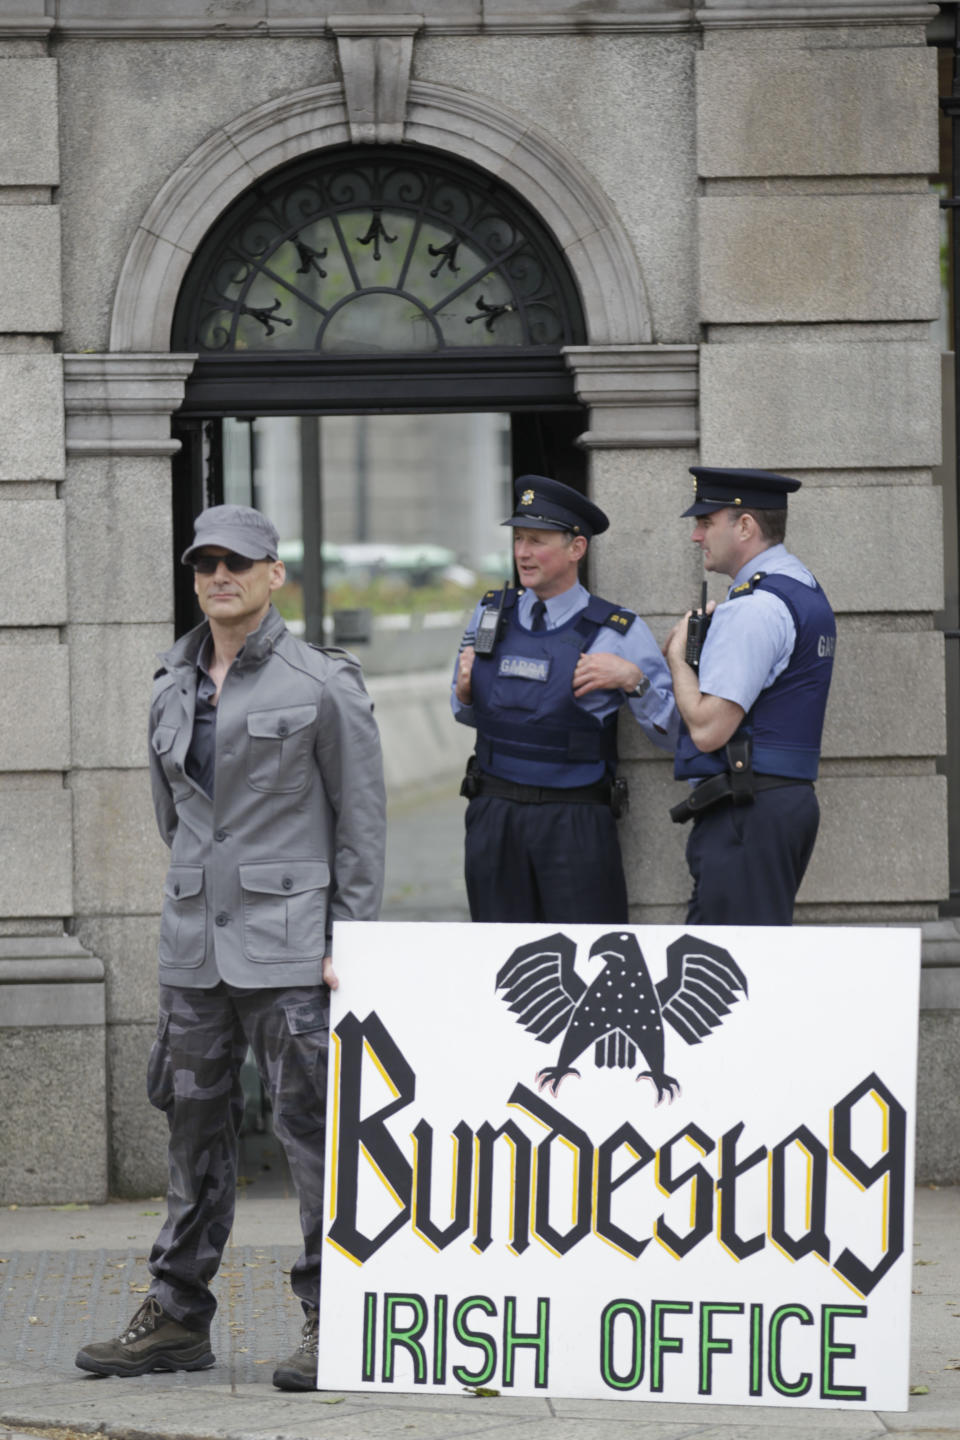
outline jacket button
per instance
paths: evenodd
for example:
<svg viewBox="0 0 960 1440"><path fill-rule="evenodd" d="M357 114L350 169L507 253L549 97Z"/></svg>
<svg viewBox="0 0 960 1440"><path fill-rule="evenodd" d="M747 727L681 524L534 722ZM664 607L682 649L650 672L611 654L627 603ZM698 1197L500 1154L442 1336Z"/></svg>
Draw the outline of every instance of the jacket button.
<svg viewBox="0 0 960 1440"><path fill-rule="evenodd" d="M215 830L214 839L219 842L225 840L227 837L227 833L223 828Z"/></svg>
<svg viewBox="0 0 960 1440"><path fill-rule="evenodd" d="M173 885L173 893L176 897L180 895L181 887L178 882Z"/></svg>
<svg viewBox="0 0 960 1440"><path fill-rule="evenodd" d="M284 720L278 721L277 732L279 736L286 736L289 731L289 724Z"/></svg>
<svg viewBox="0 0 960 1440"><path fill-rule="evenodd" d="M229 916L223 912L219 912L214 919L217 926L222 927L228 924L229 920Z"/></svg>
<svg viewBox="0 0 960 1440"><path fill-rule="evenodd" d="M182 773L183 769L182 765L179 763L175 763L174 768L177 774Z"/></svg>
<svg viewBox="0 0 960 1440"><path fill-rule="evenodd" d="M288 891L292 889L293 883L292 879L288 876L282 878L281 884L283 889Z"/></svg>

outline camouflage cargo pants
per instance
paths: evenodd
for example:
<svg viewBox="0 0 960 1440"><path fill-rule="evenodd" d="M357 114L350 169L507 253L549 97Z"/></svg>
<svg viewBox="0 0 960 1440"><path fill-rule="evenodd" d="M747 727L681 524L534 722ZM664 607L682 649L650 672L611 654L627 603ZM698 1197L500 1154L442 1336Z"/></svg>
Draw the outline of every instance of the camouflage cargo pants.
<svg viewBox="0 0 960 1440"><path fill-rule="evenodd" d="M322 987L244 990L221 983L212 989L160 988L158 1029L148 1065L148 1093L151 1103L166 1114L170 1133L168 1214L150 1255L151 1291L168 1314L197 1328L208 1326L217 1305L208 1284L216 1272L232 1226L236 1194L238 1137L243 1110L240 1070L249 1044L272 1102L274 1130L285 1150L299 1199L304 1251L291 1270L292 1289L305 1306L318 1306L322 1235L323 1141L329 1025L328 992Z"/></svg>

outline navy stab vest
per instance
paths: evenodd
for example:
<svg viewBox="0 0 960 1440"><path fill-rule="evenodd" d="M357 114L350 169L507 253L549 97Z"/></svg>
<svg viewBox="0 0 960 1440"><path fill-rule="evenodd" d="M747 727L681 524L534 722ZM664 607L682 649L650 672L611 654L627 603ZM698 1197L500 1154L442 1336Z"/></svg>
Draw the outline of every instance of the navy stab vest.
<svg viewBox="0 0 960 1440"><path fill-rule="evenodd" d="M732 739L752 738L752 765L755 772L802 780L816 780L824 719L836 645L836 622L828 601L819 584L812 588L784 574L759 574L733 591L726 604L758 587L773 592L789 607L796 629L796 645L785 669L769 688L762 691ZM725 751L700 752L682 723L675 759L675 778L695 779L726 771Z"/></svg>
<svg viewBox="0 0 960 1440"><path fill-rule="evenodd" d="M560 628L531 632L521 626L516 615L517 591L507 589L500 639L489 657L477 656L472 669L472 704L477 733L476 754L481 771L523 785L570 788L594 784L616 772L616 709L603 719L579 706L573 697L572 678L578 659L605 624L623 634L636 617L598 597L591 597L586 607ZM499 602L499 591L483 597L486 604Z"/></svg>

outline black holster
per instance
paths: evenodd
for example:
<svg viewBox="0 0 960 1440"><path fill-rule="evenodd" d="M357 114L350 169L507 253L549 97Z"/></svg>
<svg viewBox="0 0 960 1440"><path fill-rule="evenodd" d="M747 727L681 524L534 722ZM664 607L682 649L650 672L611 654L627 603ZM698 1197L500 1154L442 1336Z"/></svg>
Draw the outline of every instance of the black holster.
<svg viewBox="0 0 960 1440"><path fill-rule="evenodd" d="M699 813L722 800L730 799L734 805L753 803L758 783L752 768L750 737L732 740L724 748L728 770L702 781L693 788L685 799L670 810L670 818L676 823L686 823Z"/></svg>
<svg viewBox="0 0 960 1440"><path fill-rule="evenodd" d="M751 759L751 741L748 736L739 740L733 739L726 745L727 774L730 781L730 796L735 806L753 802L755 794L754 776Z"/></svg>
<svg viewBox="0 0 960 1440"><path fill-rule="evenodd" d="M465 798L472 799L478 795L480 788L480 769L476 755L472 754L468 759L465 774L460 787L460 795Z"/></svg>

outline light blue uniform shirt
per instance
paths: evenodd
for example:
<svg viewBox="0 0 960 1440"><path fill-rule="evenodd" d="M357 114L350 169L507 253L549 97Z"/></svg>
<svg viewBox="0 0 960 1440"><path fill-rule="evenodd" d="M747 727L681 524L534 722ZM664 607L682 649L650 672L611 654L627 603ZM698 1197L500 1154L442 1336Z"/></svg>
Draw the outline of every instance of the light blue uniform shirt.
<svg viewBox="0 0 960 1440"><path fill-rule="evenodd" d="M596 690L578 699L575 703L602 719L627 704L646 735L658 747L672 751L675 747L680 717L675 707L670 671L648 626L638 616L625 634L602 625L592 642L585 647L584 653L611 653L627 659L638 666L652 683L643 698L629 698L621 691ZM585 608L590 598L589 592L579 582L561 594L546 600L545 628L554 629L566 624ZM528 630L532 629L532 610L537 597L532 591L521 591L515 612L520 624ZM456 664L451 689L451 705L455 718L461 723L475 727L473 707L462 705L455 695ZM462 639L459 651L473 645L483 605L478 602ZM480 658L475 664L489 663Z"/></svg>
<svg viewBox="0 0 960 1440"><path fill-rule="evenodd" d="M715 610L702 652L699 670L700 693L714 695L735 703L748 713L763 689L769 688L787 666L796 642L796 629L790 610L780 597L761 588L746 595L724 601ZM731 590L759 572L789 576L812 588L816 583L810 571L780 543L756 555L732 580Z"/></svg>

